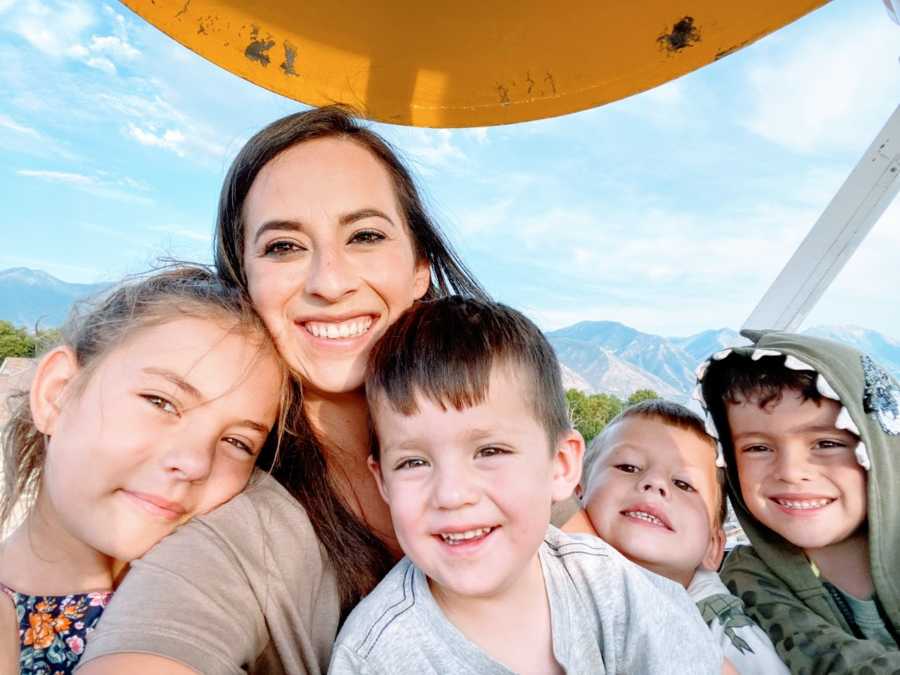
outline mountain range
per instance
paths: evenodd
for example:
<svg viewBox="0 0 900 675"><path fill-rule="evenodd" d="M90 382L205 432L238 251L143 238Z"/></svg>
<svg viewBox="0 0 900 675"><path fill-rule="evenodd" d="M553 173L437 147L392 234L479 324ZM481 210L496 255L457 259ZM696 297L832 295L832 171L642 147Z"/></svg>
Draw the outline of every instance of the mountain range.
<svg viewBox="0 0 900 675"><path fill-rule="evenodd" d="M93 295L109 287L109 284L81 284L64 282L42 271L21 267L0 270L0 319L34 330L36 325L45 328L58 326L63 323L72 305L76 301Z"/></svg>
<svg viewBox="0 0 900 675"><path fill-rule="evenodd" d="M666 337L645 333L614 321L584 321L546 334L563 366L563 378L567 388L575 388L590 393L612 393L624 399L638 389L652 389L662 396L683 401L688 398L695 384L694 371L700 362L716 351L749 342L734 330L727 328L708 330L686 337ZM820 326L807 329L803 333L845 343L869 354L900 379L900 342L876 331L856 326L840 325L836 326Z"/></svg>
<svg viewBox="0 0 900 675"><path fill-rule="evenodd" d="M576 388L588 393L610 393L625 399L637 389L651 389L665 397L685 401L694 385L694 372L698 364L712 353L726 347L747 342L736 331L726 328L708 330L686 337L667 337L645 333L615 321L585 321L546 333L561 362L564 382L568 388ZM44 272L26 268L0 269L0 318L33 329L36 323L45 328L62 324L73 302L108 288L109 284L73 284L62 281ZM900 376L900 342L874 330L847 325L814 327L803 332L843 342L869 354L896 376Z"/></svg>

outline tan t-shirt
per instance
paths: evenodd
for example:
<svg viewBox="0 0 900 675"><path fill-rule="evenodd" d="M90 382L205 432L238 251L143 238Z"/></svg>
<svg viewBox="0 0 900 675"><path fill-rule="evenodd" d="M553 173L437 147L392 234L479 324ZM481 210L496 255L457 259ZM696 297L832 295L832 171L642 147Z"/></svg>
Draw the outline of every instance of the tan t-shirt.
<svg viewBox="0 0 900 675"><path fill-rule="evenodd" d="M165 539L133 565L89 641L81 664L105 655L132 652L162 655L208 675L239 675L243 673L312 674L326 672L339 620L340 606L335 574L302 506L272 477L257 471L246 491L210 514L196 518Z"/></svg>

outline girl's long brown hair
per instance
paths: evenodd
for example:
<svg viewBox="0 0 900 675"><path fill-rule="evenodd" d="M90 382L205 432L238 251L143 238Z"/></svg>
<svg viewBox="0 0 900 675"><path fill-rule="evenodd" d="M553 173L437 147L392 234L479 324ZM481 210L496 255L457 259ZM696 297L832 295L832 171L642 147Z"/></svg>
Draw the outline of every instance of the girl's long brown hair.
<svg viewBox="0 0 900 675"><path fill-rule="evenodd" d="M484 299L488 296L457 256L427 213L411 175L389 145L375 133L361 125L348 109L341 106L329 106L287 116L262 129L248 141L235 158L224 181L220 196L215 235L215 264L224 281L248 294L246 270L244 262L244 238L243 205L253 182L262 167L282 152L300 143L314 139L334 137L355 142L369 151L381 162L392 179L399 206L412 237L418 259L430 263L432 280L424 298L435 298L454 293ZM272 471L276 478L305 508L318 537L334 565L344 612L375 586L391 567L393 559L383 542L357 517L340 496L330 476L322 443L316 436L301 406L296 407L293 426L296 430Z"/></svg>

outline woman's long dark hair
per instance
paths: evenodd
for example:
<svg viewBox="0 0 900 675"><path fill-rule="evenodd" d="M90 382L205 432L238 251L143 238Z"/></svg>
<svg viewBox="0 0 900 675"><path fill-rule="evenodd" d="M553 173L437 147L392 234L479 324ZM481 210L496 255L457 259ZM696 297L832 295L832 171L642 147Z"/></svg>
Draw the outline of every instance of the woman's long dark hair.
<svg viewBox="0 0 900 675"><path fill-rule="evenodd" d="M382 164L391 176L399 205L414 243L417 259L428 261L431 271L431 283L424 298L436 298L454 293L482 299L489 297L458 257L427 213L411 175L390 146L374 132L362 126L349 110L341 106L328 106L283 117L261 130L246 143L233 162L225 179L220 196L215 234L215 263L222 279L249 294L243 254L245 231L242 206L259 171L276 156L297 144L315 139L334 137L352 141L369 150ZM385 545L347 505L338 493L328 471L325 453L301 406L297 406L293 421L294 433L283 442L280 457L273 467L273 475L305 508L318 537L334 565L344 612L350 608L376 585L393 564L393 558Z"/></svg>

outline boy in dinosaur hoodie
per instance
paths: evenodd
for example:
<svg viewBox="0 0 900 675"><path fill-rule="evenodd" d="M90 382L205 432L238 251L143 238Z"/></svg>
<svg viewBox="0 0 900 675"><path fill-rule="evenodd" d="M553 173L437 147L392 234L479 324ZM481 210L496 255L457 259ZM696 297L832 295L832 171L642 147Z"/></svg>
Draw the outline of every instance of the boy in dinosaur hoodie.
<svg viewBox="0 0 900 675"><path fill-rule="evenodd" d="M753 547L738 546L727 559L721 575L730 590L744 601L747 610L771 638L784 662L796 673L900 673L900 397L898 383L866 355L831 341L787 333L746 331L753 345L720 351L698 369L699 395L710 419L709 431L718 436L726 467L729 498Z"/></svg>

